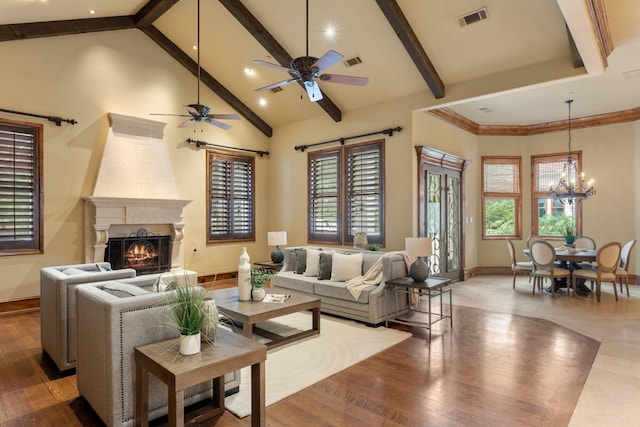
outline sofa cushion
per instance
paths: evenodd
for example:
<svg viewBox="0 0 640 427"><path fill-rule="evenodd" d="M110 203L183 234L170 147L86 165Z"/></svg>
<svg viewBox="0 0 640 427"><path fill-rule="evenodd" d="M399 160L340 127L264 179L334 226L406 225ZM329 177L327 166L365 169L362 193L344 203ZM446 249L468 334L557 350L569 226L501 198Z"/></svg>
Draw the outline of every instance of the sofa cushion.
<svg viewBox="0 0 640 427"><path fill-rule="evenodd" d="M319 281L315 283L314 291L316 296L321 297L328 297L353 302L365 304L369 304L369 293L377 288L377 286L366 286L360 294L356 301L347 288L345 282L323 281Z"/></svg>
<svg viewBox="0 0 640 427"><path fill-rule="evenodd" d="M103 291L120 298L124 298L134 296L148 294L152 292L132 284L123 283L116 281L111 282L107 283L103 286Z"/></svg>
<svg viewBox="0 0 640 427"><path fill-rule="evenodd" d="M306 263L307 251L303 249L296 249L295 252L295 256L296 264L295 273L299 274L303 274L306 268Z"/></svg>
<svg viewBox="0 0 640 427"><path fill-rule="evenodd" d="M313 277L319 275L319 261L321 251L316 249L307 249L306 254L306 267L303 275Z"/></svg>
<svg viewBox="0 0 640 427"><path fill-rule="evenodd" d="M335 251L332 256L332 266L331 281L346 281L358 276L362 275L363 253L351 254L342 254Z"/></svg>
<svg viewBox="0 0 640 427"><path fill-rule="evenodd" d="M329 252L324 252L320 254L319 258L319 269L318 280L327 280L331 278L332 264L332 257L333 251Z"/></svg>
<svg viewBox="0 0 640 427"><path fill-rule="evenodd" d="M277 275L277 287L280 288L290 289L290 290L302 292L309 294L314 294L314 285L317 281L317 277L308 277L301 275L299 275L292 271L284 272L280 271Z"/></svg>

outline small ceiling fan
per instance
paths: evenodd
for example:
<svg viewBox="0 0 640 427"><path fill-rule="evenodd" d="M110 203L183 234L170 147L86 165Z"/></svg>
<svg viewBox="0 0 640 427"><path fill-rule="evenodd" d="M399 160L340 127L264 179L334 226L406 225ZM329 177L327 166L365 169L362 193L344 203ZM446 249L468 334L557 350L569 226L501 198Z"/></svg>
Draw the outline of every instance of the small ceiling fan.
<svg viewBox="0 0 640 427"><path fill-rule="evenodd" d="M221 120L238 120L241 118L236 114L210 114L210 107L202 104L200 104L200 80L201 76L200 57L200 0L197 0L197 79L198 83L197 90L197 103L185 105L188 115L152 113L150 115L176 116L181 117L189 117L189 119L185 121L178 126L180 128L186 127L195 122L205 122L223 129L227 130L231 128L231 125L218 121Z"/></svg>
<svg viewBox="0 0 640 427"><path fill-rule="evenodd" d="M292 60L289 68L276 64L260 60L254 60L253 63L279 69L288 72L292 78L256 89L257 92L269 90L295 82L299 82L303 84L311 102L315 102L324 99L318 84L317 80L327 82L361 86L365 86L368 82L368 78L333 74L320 74L326 69L343 59L343 55L331 49L320 58L313 57L308 55L309 35L308 25L309 19L308 4L308 0L306 2L306 56L296 58Z"/></svg>

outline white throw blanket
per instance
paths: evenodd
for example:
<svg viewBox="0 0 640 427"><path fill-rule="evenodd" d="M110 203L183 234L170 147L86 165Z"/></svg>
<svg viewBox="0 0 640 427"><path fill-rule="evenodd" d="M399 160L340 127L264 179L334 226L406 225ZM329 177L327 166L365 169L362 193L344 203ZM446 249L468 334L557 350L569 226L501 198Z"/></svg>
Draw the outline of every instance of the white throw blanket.
<svg viewBox="0 0 640 427"><path fill-rule="evenodd" d="M368 286L377 285L382 281L383 272L382 263L382 258L394 255L402 255L404 259L408 272L412 261L406 252L403 251L387 252L375 262L363 276L358 276L346 282L346 287L355 299L358 299L363 289Z"/></svg>

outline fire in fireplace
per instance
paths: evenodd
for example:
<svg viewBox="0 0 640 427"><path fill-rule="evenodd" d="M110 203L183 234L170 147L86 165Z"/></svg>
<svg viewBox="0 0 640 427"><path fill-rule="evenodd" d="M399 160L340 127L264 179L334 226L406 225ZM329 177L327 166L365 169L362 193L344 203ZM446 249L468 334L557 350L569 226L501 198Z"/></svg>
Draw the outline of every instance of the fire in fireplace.
<svg viewBox="0 0 640 427"><path fill-rule="evenodd" d="M136 270L137 274L148 274L169 271L171 256L170 236L156 236L144 229L139 229L136 233L126 237L109 238L105 255L105 261L110 262L113 269L128 268L132 268Z"/></svg>

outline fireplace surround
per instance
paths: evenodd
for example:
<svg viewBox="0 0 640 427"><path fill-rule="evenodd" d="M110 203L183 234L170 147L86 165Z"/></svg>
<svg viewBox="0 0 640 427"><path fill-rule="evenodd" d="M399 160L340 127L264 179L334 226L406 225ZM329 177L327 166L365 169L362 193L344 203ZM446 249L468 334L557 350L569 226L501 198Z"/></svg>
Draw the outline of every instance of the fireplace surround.
<svg viewBox="0 0 640 427"><path fill-rule="evenodd" d="M108 116L110 127L101 160L93 195L84 198L85 210L85 262L90 263L105 261L105 252L110 238L125 238L135 233L142 228L157 236L170 236L170 255L169 266L172 271L184 268L183 240L184 234L183 209L191 201L178 198L174 176L167 147L163 134L166 123L109 112Z"/></svg>

